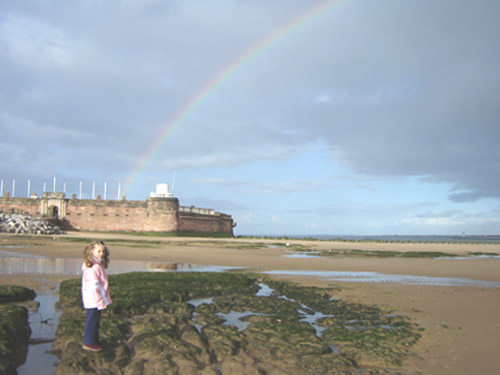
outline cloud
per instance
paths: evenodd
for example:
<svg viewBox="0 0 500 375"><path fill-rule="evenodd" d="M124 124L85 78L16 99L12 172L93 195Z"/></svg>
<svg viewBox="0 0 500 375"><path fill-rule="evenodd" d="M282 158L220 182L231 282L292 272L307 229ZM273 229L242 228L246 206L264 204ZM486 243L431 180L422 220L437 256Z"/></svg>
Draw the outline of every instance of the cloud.
<svg viewBox="0 0 500 375"><path fill-rule="evenodd" d="M324 71L322 87L331 85L331 92L343 92L325 105L324 100L319 108L306 103L295 110L289 119L292 126L300 127L307 137L313 134L328 142L344 161L360 173L375 175L427 175L429 181L450 183L465 191L449 195L452 200L461 201L500 195L500 187L493 178L500 170L500 149L495 146L500 140L498 126L500 93L496 89L500 83L500 51L495 46L493 30L497 29L499 5L492 2L486 2L477 7L465 2L454 3L454 10L442 9L443 3L418 2L410 5L405 11L400 4L386 13L371 12L369 21L360 15L356 20L365 26L349 35L349 42L364 48L349 47L337 35L330 40L332 54L323 60L331 72ZM352 73L344 71L348 65ZM440 16L450 11L447 18ZM301 126L307 122L308 128ZM309 71L307 77L314 73Z"/></svg>
<svg viewBox="0 0 500 375"><path fill-rule="evenodd" d="M75 60L75 47L77 47L78 43L62 30L35 18L18 15L7 14L0 24L0 43L3 47L3 53L18 64L32 68L42 65L46 68L58 68L70 66Z"/></svg>
<svg viewBox="0 0 500 375"><path fill-rule="evenodd" d="M498 218L483 213L474 215L458 210L449 210L451 211L437 212L427 212L422 214L405 217L395 223L397 225L401 224L406 225L410 225L414 227L431 227L436 228L443 227L448 229L453 227L462 228L470 227L493 226L498 225L499 221Z"/></svg>
<svg viewBox="0 0 500 375"><path fill-rule="evenodd" d="M174 151L172 156L164 159L158 166L169 170L198 168L215 167L226 167L264 160L283 160L298 152L304 146L298 145L283 145L277 144L261 147L253 145L249 147L239 145L235 151L233 147L227 149L211 144L208 146L200 145L195 150L188 152L182 157L176 157ZM215 150L211 152L207 152L204 147ZM194 140L192 146L197 142Z"/></svg>
<svg viewBox="0 0 500 375"><path fill-rule="evenodd" d="M334 100L330 95L326 94L322 94L322 95L317 96L316 100L320 103L328 103L333 101Z"/></svg>
<svg viewBox="0 0 500 375"><path fill-rule="evenodd" d="M189 205L196 205L196 207L209 208L214 209L218 212L224 212L245 211L249 209L248 205L238 202L233 201L226 199L215 199L210 197L202 196L197 196L189 198ZM251 217L250 213L242 216L249 219ZM180 202L182 206L186 203ZM240 220L239 216L237 220Z"/></svg>
<svg viewBox="0 0 500 375"><path fill-rule="evenodd" d="M306 3L297 0L259 1L223 0L209 5L204 1L175 2L147 1L118 1L102 2L84 0L72 2L56 1L35 5L28 2L3 2L0 6L0 124L5 164L14 163L17 168L3 167L2 173L24 170L26 175L35 167L39 173L126 177L138 164L180 112L189 109L149 165L151 174L164 175L166 171L236 168L259 162L292 162L320 144L331 163L321 171L325 177L339 163L358 174L383 179L389 176L419 176L421 183L449 183L449 199L457 203L500 196L498 177L500 173L500 106L500 51L496 37L500 32L500 2L492 0L455 2L394 0L379 2L344 1L266 46L266 38L320 2ZM304 177L302 170L314 169L303 165L291 170L289 178L273 181L238 186L239 176L225 182L241 194L275 195L332 189L324 177ZM260 43L263 47L232 71L227 71L233 62ZM195 106L188 107L194 98L216 77L223 77Z"/></svg>
<svg viewBox="0 0 500 375"><path fill-rule="evenodd" d="M241 193L248 195L277 195L314 192L329 190L336 187L329 182L324 180L298 179L293 179L286 181L265 181L267 182L239 179L207 178L196 178L191 180L192 182L201 184L222 186L237 190Z"/></svg>

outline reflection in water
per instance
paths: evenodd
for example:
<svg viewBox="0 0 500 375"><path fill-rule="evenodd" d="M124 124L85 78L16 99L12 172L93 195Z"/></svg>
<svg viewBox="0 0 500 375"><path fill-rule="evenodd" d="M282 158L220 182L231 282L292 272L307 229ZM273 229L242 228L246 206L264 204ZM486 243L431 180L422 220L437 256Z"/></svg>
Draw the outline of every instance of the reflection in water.
<svg viewBox="0 0 500 375"><path fill-rule="evenodd" d="M35 373L42 375L55 373L55 366L57 362L57 357L49 352L52 348L52 341L54 340L61 311L57 309L55 305L59 298L57 295L38 295L35 300L40 305L34 311L30 311L29 318L30 327L32 331L30 339L30 344L27 358L25 363L17 369L18 375L29 375Z"/></svg>
<svg viewBox="0 0 500 375"><path fill-rule="evenodd" d="M52 258L13 253L0 250L0 273L9 274L47 274L70 275L80 275L83 259L71 258ZM114 274L132 272L157 272L180 271L213 272L219 272L232 268L230 267L211 266L194 264L144 261L139 261L112 259L107 270L107 274Z"/></svg>

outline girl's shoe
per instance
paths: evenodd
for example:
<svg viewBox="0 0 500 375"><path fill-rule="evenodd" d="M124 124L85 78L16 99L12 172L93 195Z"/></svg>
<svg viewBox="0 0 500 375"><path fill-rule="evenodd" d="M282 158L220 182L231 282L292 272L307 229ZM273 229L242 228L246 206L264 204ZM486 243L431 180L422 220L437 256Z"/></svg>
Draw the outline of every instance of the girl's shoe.
<svg viewBox="0 0 500 375"><path fill-rule="evenodd" d="M94 352L98 352L102 351L102 347L101 347L98 345L91 345L83 344L83 349L88 350Z"/></svg>

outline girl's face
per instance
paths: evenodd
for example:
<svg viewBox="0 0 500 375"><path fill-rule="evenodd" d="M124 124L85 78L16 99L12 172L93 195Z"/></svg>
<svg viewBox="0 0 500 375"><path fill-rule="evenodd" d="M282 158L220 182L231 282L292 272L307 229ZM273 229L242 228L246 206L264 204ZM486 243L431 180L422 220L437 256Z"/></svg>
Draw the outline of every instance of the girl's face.
<svg viewBox="0 0 500 375"><path fill-rule="evenodd" d="M92 251L93 256L98 259L103 259L105 256L105 248L102 246L96 246Z"/></svg>

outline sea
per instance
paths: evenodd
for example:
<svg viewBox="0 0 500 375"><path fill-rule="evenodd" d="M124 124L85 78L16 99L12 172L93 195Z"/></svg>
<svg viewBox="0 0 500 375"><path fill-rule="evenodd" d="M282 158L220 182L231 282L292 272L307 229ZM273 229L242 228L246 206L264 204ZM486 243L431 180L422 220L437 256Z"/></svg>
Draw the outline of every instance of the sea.
<svg viewBox="0 0 500 375"><path fill-rule="evenodd" d="M365 241L384 242L397 242L402 243L406 242L413 243L491 243L500 243L500 235L283 235L281 236L255 236L255 237L278 238L303 239L324 240L357 241L361 242Z"/></svg>

